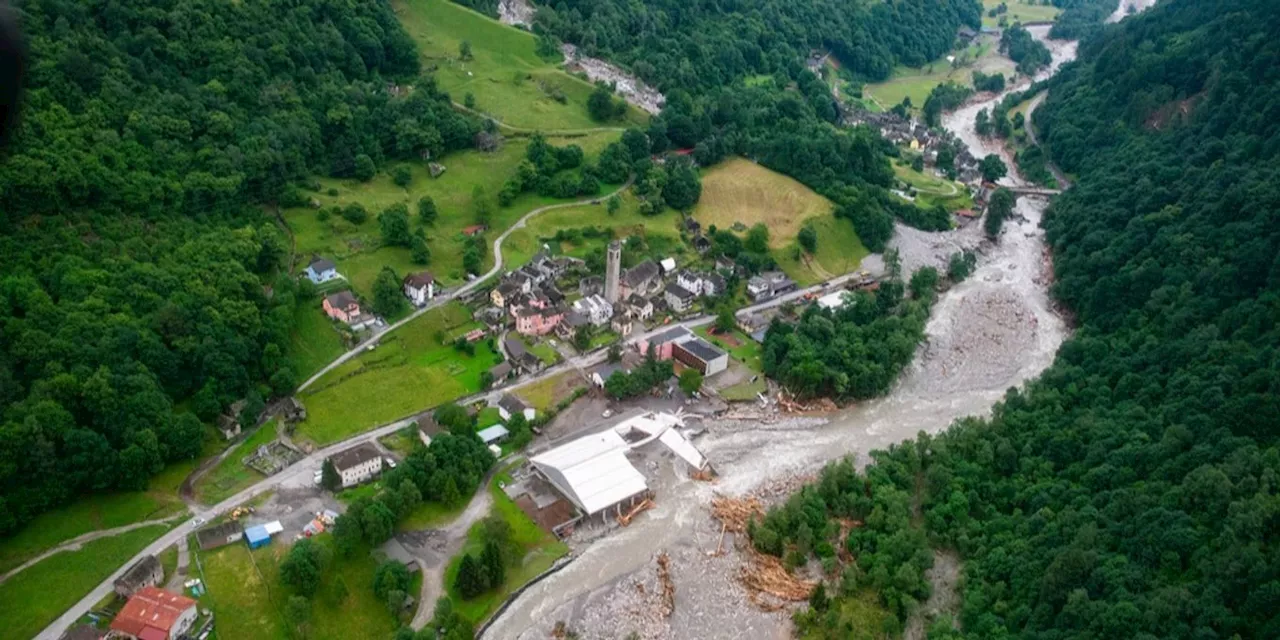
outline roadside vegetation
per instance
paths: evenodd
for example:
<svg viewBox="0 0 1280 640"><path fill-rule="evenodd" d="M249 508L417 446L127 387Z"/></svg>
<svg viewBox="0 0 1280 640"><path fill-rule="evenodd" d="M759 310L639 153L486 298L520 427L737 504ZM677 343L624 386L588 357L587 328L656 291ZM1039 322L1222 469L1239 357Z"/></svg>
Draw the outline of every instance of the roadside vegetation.
<svg viewBox="0 0 1280 640"><path fill-rule="evenodd" d="M241 442L226 457L199 479L195 486L196 499L205 504L215 504L250 486L263 478L262 474L244 465L242 459L256 451L258 447L276 440L276 420L269 420Z"/></svg>

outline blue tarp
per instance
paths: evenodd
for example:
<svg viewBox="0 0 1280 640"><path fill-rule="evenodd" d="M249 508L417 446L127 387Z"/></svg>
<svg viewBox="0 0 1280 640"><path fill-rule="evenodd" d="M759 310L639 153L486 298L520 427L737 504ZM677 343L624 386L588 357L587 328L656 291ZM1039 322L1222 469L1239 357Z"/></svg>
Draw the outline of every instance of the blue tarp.
<svg viewBox="0 0 1280 640"><path fill-rule="evenodd" d="M270 543L271 538L265 527L260 525L246 529L244 534L250 548L255 549Z"/></svg>

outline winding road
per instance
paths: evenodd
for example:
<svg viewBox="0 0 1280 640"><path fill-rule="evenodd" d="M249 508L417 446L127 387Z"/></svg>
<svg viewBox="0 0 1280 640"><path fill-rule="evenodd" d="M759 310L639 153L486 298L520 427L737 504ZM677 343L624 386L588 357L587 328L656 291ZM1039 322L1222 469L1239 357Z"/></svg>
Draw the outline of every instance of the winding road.
<svg viewBox="0 0 1280 640"><path fill-rule="evenodd" d="M553 204L540 207L526 213L496 238L493 243L494 266L487 272L455 290L439 294L427 304L404 318L380 330L355 347L343 354L306 380L297 388L297 392L302 392L326 374L355 357L372 345L377 344L382 337L401 327L429 311L468 294L484 285L486 281L502 271L504 264L501 246L503 242L514 232L525 227L530 219L547 211L602 202L608 198L622 193L633 184L634 176L616 190L607 194L577 201Z"/></svg>

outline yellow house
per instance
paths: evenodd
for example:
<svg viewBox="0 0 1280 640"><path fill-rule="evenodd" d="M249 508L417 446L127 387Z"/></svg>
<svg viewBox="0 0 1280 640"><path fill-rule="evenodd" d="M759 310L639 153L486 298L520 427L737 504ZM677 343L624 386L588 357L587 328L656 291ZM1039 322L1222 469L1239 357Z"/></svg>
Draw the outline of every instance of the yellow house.
<svg viewBox="0 0 1280 640"><path fill-rule="evenodd" d="M910 150L914 151L918 151L921 147L921 146L918 140L913 138L910 142L909 145Z"/></svg>

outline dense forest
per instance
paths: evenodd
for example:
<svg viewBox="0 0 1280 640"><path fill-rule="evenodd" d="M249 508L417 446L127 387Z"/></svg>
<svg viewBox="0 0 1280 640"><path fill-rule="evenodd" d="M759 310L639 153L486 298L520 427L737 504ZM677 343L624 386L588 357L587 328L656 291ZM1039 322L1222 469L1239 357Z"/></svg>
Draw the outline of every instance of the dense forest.
<svg viewBox="0 0 1280 640"><path fill-rule="evenodd" d="M764 343L763 364L765 373L801 397L823 396L863 399L884 394L914 355L917 344L922 338L940 276L934 268L925 267L913 273L909 286L911 296L908 300L903 282L896 277L882 282L874 294L869 292L846 293L845 305L835 310L826 310L811 304L795 326L776 320L768 329Z"/></svg>
<svg viewBox="0 0 1280 640"><path fill-rule="evenodd" d="M601 55L631 68L643 79L665 92L677 89L695 90L728 85L751 75L768 74L802 64L812 49L829 49L845 65L870 80L886 79L895 65L920 66L945 55L954 45L957 28L964 24L977 27L981 17L979 3L968 0L906 0L890 3L864 3L817 0L802 3L758 0L729 4L703 1L657 0L642 3L619 0L556 0L539 6L536 26L582 47L590 55Z"/></svg>
<svg viewBox="0 0 1280 640"><path fill-rule="evenodd" d="M1053 5L1064 10L1057 18L1050 32L1050 37L1058 39L1082 39L1098 31L1104 22L1119 6L1121 0L1053 0Z"/></svg>
<svg viewBox="0 0 1280 640"><path fill-rule="evenodd" d="M454 111L429 80L417 81L418 53L385 1L353 4L313 1L237 3L121 0L109 3L24 0L17 3L31 56L22 122L0 163L0 408L0 536L39 513L82 492L141 487L165 462L192 457L202 448L202 420L211 420L236 399L289 392L296 382L284 359L295 304L310 294L281 276L289 244L257 205L300 198L291 183L315 173L345 176L361 165L470 146L480 125ZM388 81L415 81L411 93L395 99L387 90Z"/></svg>
<svg viewBox="0 0 1280 640"><path fill-rule="evenodd" d="M834 542L874 561L894 542L892 530L878 534L872 503L848 487L860 487L886 506L880 517L899 517L904 492L914 493L922 508L919 524L933 546L958 551L965 565L959 631L939 628L933 638L1280 638L1280 450L1275 425L1280 423L1280 228L1276 212L1280 207L1280 6L1270 0L1166 0L1140 17L1102 31L1082 46L1080 60L1065 69L1036 115L1053 158L1080 176L1077 185L1054 201L1045 223L1055 258L1055 295L1075 312L1079 330L1062 346L1055 364L1023 391L1011 391L988 420L966 419L943 433L879 453L861 484L838 468L771 519L757 547L784 555L818 530L786 514L812 502L823 532L826 517L867 515L867 527ZM853 586L875 586L885 607L897 615L903 595L919 600L918 555L909 552L914 539L897 540L902 580L886 582L873 565L852 573ZM842 637L840 612L853 603L851 591L828 587L835 600L797 618L802 630L820 629L819 637Z"/></svg>

